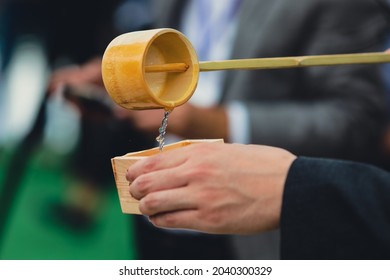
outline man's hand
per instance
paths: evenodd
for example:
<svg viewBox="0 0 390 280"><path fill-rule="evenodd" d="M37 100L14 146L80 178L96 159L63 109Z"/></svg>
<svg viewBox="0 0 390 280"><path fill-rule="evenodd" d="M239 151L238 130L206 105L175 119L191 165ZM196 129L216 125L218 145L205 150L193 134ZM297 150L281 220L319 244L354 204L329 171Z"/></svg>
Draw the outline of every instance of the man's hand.
<svg viewBox="0 0 390 280"><path fill-rule="evenodd" d="M54 92L60 86L78 86L87 84L91 84L103 87L103 83L101 75L101 58L96 58L91 60L85 64L81 66L75 65L68 66L54 71L50 79L48 88L49 92Z"/></svg>
<svg viewBox="0 0 390 280"><path fill-rule="evenodd" d="M130 190L131 194L140 201L140 211L145 215L149 216L152 223L156 226L160 227L192 229L212 233L237 234L247 234L270 230L277 228L279 224L284 186L289 168L296 157L285 150L265 146L207 143L209 144L196 144L186 147L162 153L152 157L139 161L128 169L127 178L131 183Z"/></svg>

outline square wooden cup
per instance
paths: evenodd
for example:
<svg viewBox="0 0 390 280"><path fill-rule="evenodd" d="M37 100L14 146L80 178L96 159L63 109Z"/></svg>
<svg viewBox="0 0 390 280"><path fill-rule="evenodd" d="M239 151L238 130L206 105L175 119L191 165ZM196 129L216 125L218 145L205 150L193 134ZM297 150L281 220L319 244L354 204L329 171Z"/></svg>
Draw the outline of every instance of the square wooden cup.
<svg viewBox="0 0 390 280"><path fill-rule="evenodd" d="M111 161L117 189L121 207L123 213L130 214L141 214L139 210L139 201L132 197L129 191L129 183L126 179L126 173L128 168L133 164L139 160L144 158L150 156L160 153L159 148L150 149L136 152L125 154L127 155L112 158ZM209 139L207 140L186 140L167 145L164 147L163 152L184 147L190 145L200 143L208 143L212 142L219 143L223 143L223 139Z"/></svg>

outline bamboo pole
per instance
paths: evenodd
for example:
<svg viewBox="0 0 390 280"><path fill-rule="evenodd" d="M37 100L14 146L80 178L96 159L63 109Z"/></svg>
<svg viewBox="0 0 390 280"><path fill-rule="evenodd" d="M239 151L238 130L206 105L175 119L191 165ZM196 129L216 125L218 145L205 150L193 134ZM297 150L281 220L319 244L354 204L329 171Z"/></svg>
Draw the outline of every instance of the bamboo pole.
<svg viewBox="0 0 390 280"><path fill-rule="evenodd" d="M300 56L294 57L261 58L217 61L211 61L199 62L200 72L210 71L231 70L250 70L269 69L292 68L320 66L346 65L351 64L362 64L385 63L390 63L390 54L382 52L377 52L375 53L340 54L332 55ZM190 66L184 63L167 63L169 64L145 66L145 72L185 72Z"/></svg>

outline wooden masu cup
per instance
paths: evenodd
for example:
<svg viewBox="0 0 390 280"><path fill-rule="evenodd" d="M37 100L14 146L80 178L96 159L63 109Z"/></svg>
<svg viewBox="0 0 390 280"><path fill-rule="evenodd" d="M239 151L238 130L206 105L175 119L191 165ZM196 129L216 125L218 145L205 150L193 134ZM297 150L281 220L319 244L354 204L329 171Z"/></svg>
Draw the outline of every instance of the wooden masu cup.
<svg viewBox="0 0 390 280"><path fill-rule="evenodd" d="M123 213L130 214L141 214L139 210L139 201L132 197L129 191L129 183L126 179L126 173L128 168L137 161L146 157L158 154L160 152L159 148L155 148L131 153L129 153L123 156L115 157L111 160L114 176L119 198L121 207ZM190 145L200 143L223 143L223 139L210 139L206 140L185 140L164 146L163 152L184 147Z"/></svg>

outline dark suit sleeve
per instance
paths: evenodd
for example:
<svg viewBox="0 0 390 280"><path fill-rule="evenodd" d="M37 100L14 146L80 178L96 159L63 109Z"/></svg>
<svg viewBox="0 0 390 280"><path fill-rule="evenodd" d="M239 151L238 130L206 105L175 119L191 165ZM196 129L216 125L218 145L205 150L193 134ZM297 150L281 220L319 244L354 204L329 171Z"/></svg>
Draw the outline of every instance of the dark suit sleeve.
<svg viewBox="0 0 390 280"><path fill-rule="evenodd" d="M373 166L344 161L300 157L291 166L285 186L281 219L281 258L286 259L390 259L390 174Z"/></svg>

